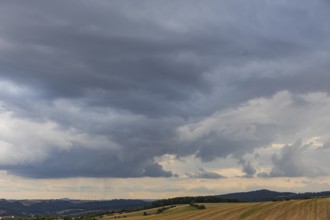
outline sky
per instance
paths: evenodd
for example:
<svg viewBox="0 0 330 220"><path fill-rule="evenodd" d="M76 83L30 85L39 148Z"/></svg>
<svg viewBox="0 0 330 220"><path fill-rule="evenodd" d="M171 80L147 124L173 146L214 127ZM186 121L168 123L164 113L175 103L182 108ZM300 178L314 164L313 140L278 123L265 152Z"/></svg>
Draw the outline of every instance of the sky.
<svg viewBox="0 0 330 220"><path fill-rule="evenodd" d="M0 197L17 199L50 198L101 199L130 198L165 198L178 196L207 195L262 189L299 192L330 190L330 95L330 37L330 0L289 0L204 0L138 0L64 0L54 1L36 0L24 1L0 1Z"/></svg>

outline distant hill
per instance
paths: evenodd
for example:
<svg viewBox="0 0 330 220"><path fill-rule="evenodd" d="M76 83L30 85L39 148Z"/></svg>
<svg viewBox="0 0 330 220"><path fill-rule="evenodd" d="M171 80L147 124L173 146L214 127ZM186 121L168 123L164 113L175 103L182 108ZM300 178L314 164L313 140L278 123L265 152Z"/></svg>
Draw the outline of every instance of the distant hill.
<svg viewBox="0 0 330 220"><path fill-rule="evenodd" d="M142 208L148 204L148 202L140 200L126 200L122 199L118 200L94 201L76 200L65 199L53 200L10 200L0 199L0 216L43 216L48 215L52 216L61 215L70 215L82 213L95 212L100 212L115 211L126 210L131 209Z"/></svg>
<svg viewBox="0 0 330 220"><path fill-rule="evenodd" d="M303 193L283 192L270 191L270 190L263 189L263 190L252 191L248 192L242 192L219 195L215 196L219 198L232 199L236 199L242 202L260 202L277 200L286 199L302 199L309 198L326 197L330 197L330 191L312 193L310 192Z"/></svg>

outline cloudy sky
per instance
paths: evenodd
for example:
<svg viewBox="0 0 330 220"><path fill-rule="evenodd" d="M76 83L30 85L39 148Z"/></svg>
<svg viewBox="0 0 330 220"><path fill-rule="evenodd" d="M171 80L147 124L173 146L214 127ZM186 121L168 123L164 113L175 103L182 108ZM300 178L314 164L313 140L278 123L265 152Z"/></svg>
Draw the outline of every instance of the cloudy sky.
<svg viewBox="0 0 330 220"><path fill-rule="evenodd" d="M186 195L206 195L265 188L282 191L318 191L330 189L330 95L330 22L330 2L326 0L311 1L307 0L205 0L172 0L168 1L154 0L71 0L49 1L40 0L22 1L0 1L0 189L4 198L59 198L66 197L82 199L143 198L163 198Z"/></svg>

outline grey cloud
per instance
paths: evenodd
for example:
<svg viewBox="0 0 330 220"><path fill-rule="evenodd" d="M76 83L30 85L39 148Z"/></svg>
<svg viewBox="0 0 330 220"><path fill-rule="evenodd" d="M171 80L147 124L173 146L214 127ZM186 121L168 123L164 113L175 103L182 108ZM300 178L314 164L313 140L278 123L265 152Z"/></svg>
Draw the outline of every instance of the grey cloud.
<svg viewBox="0 0 330 220"><path fill-rule="evenodd" d="M200 168L197 172L193 173L187 173L188 177L192 178L209 179L218 179L225 178L225 177L217 173L213 172L209 172L202 168Z"/></svg>
<svg viewBox="0 0 330 220"><path fill-rule="evenodd" d="M330 139L326 140L328 141L325 141L322 147L323 148L319 148L322 150L326 150L330 148Z"/></svg>
<svg viewBox="0 0 330 220"><path fill-rule="evenodd" d="M204 162L231 156L239 160L244 155L272 142L284 127L286 133L295 129L277 125L272 122L262 124L255 120L249 121L248 126L237 116L227 116L225 111L218 124L228 126L222 131L210 131L191 141L181 140L177 132L180 127L200 121L219 112L228 110L234 112L255 98L272 96L283 90L296 94L317 91L329 92L327 72L329 68L327 51L329 47L328 6L324 1L313 2L307 1L275 2L254 0L247 3L241 0L227 1L138 1L78 1L32 1L27 2L9 1L0 3L0 79L26 89L19 93L0 93L0 100L12 117L46 124L50 122L55 123L55 128L64 132L72 130L91 139L102 137L107 147L103 148L82 145L66 151L56 151L42 162L8 167L2 167L18 175L33 177L108 176L112 177L173 176L172 172L163 170L153 159L164 154L173 154L179 156L195 155ZM275 167L271 175L286 175L280 161L290 158L296 162L299 152L285 148L280 158L275 155L273 160ZM247 176L255 176L256 169L249 162L240 164ZM288 175L304 175L298 168L290 168ZM223 122L226 117L237 121L235 125ZM206 171L199 176L218 177ZM45 149L57 147L45 145ZM111 145L115 145L119 149L113 150ZM253 133L252 137L244 133Z"/></svg>
<svg viewBox="0 0 330 220"><path fill-rule="evenodd" d="M198 137L192 142L188 142L187 145L181 148L186 154L192 151L196 152L195 156L205 162L213 161L217 158L233 157L239 161L242 161L242 157L243 155L254 151L254 149L265 146L271 142L274 138L274 134L278 133L276 126L273 124L264 124L258 119L242 118L231 115L220 114L209 117L213 119L213 125L209 126L202 136ZM196 125L197 128L204 126L205 121L202 121ZM241 123L240 120L250 121L247 123ZM233 113L237 109L231 109ZM193 136L198 134L191 133ZM237 113L240 115L246 113ZM244 133L248 133L248 136Z"/></svg>
<svg viewBox="0 0 330 220"><path fill-rule="evenodd" d="M66 10L62 10L62 3L46 4L36 0L36 7L24 4L19 7L21 14L11 13L18 6L14 3L4 5L2 15L4 40L9 42L10 46L0 60L3 71L1 76L42 89L53 98L64 97L86 97L86 93L91 93L92 97L87 97L87 103L114 107L148 115L158 113L166 114L169 110L172 114L182 109L177 107L177 101L185 103L190 100L195 91L208 93L210 88L214 85L206 80L204 74L210 71L220 64L226 63L220 66L225 68L229 59L229 64L238 58L239 62L245 63L255 59L250 54L262 60L273 58L272 54L279 56L289 56L288 50L296 51L299 55L304 47L291 36L277 33L279 39L270 40L264 36L264 29L271 31L257 18L257 24L243 18L254 12L256 8L241 9L243 17L238 17L242 23L255 28L256 33L250 33L232 19L228 24L222 22L211 5L222 7L217 3L211 1L209 6L202 7L214 17L210 22L202 13L200 23L190 27L186 32L170 29L157 18L146 20L144 16L129 17L126 10L133 9L125 4L118 3L111 5L101 1L95 3L93 7L87 2L76 4L75 0L66 5ZM252 78L243 83L248 89L253 89L258 82ZM299 16L304 19L303 13L287 14L283 10L277 9L289 17ZM183 19L177 19L177 26L186 25L187 21ZM278 21L270 16L267 21L274 25L278 25ZM265 86L264 94L277 92ZM223 3L231 10L239 10L233 8L231 3ZM180 10L175 10L172 15L179 18ZM296 31L285 27L293 36L297 35ZM238 85L237 92L242 88L234 78L234 86ZM249 99L257 94L252 91L244 94L250 94ZM257 11L259 16L267 18L261 11ZM152 8L144 9L147 14L152 12ZM193 12L197 9L190 6L187 10ZM288 5L289 10L296 11L292 5ZM253 85L248 86L250 80L254 81ZM7 22L6 16L11 17L10 22ZM157 3L166 8L167 4ZM268 5L264 5L265 9L270 10ZM74 10L82 13L70 13ZM192 21L199 18L191 17ZM231 24L237 28L230 28ZM288 19L289 24L294 22ZM138 6L137 11L142 10Z"/></svg>
<svg viewBox="0 0 330 220"><path fill-rule="evenodd" d="M11 10L15 10L15 5L9 8L3 7L3 15L13 16L9 25L5 21L3 25L5 36L1 36L10 46L0 58L2 76L41 89L45 95L51 98L70 97L86 97L86 103L93 105L105 105L145 114L155 114L164 110L165 104L169 110L174 105L172 101L189 99L192 90L207 91L208 87L202 73L209 68L204 64L191 62L191 60L180 59L180 54L195 50L195 40L192 42L186 41L184 36L168 31L164 34L167 38L152 37L152 33L163 33L162 27L155 24L144 27L144 23L140 24L138 20L129 18L108 5L109 13L98 15L101 6L89 8L90 21L86 23L85 14L73 14L69 12L73 9L83 11L87 10L88 4L76 4L72 2L65 11L60 13L61 17L54 13L49 13L47 20L43 19L47 11L61 10L62 4L55 4L55 8L45 4L39 4L35 10L25 4L19 8L23 11L22 15L9 15ZM98 22L101 20L115 21L122 22L122 27L117 29L118 23L110 23ZM34 17L21 17L32 12ZM24 19L24 24L20 21Z"/></svg>
<svg viewBox="0 0 330 220"><path fill-rule="evenodd" d="M195 142L197 150L196 157L201 158L203 162L211 161L219 157L223 157L224 158L228 156L232 156L239 159L243 155L248 152L251 152L254 148L262 146L261 144L256 141L243 139L233 139L229 137L224 137L217 134L211 133Z"/></svg>
<svg viewBox="0 0 330 220"><path fill-rule="evenodd" d="M268 175L266 173L262 173L258 176L263 177L269 176L270 177L300 177L307 176L312 177L326 175L326 172L320 168L307 157L304 153L310 146L310 144L303 144L301 140L291 145L286 145L282 148L280 156L275 154L273 155L272 160L274 166Z"/></svg>
<svg viewBox="0 0 330 220"><path fill-rule="evenodd" d="M53 152L52 156L45 161L29 165L17 166L4 166L8 171L16 175L33 178L57 178L80 177L112 177L116 178L141 177L170 177L174 175L171 172L162 170L164 169L159 164L155 163L148 158L139 158L137 157L130 160L126 158L120 158L116 152L107 150L95 150L83 148L75 148L69 151Z"/></svg>
<svg viewBox="0 0 330 220"><path fill-rule="evenodd" d="M250 163L252 162L246 161L242 159L239 163L243 165L243 170L242 170L245 174L245 176L243 177L250 178L254 177L254 175L255 175L257 171L255 167Z"/></svg>

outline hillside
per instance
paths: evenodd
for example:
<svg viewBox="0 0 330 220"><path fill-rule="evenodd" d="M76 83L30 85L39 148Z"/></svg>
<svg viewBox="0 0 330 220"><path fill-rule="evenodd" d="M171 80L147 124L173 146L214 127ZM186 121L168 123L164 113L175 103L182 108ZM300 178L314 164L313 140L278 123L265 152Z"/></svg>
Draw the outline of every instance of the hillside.
<svg viewBox="0 0 330 220"><path fill-rule="evenodd" d="M234 199L235 199L242 202L260 202L276 200L287 199L302 199L309 198L326 197L330 197L330 193L329 191L319 192L307 192L303 193L283 192L278 192L264 189L262 190L253 191L245 192L241 192L226 194L216 196L217 198Z"/></svg>
<svg viewBox="0 0 330 220"><path fill-rule="evenodd" d="M117 211L124 209L126 210L129 209L145 207L144 206L149 203L141 200L122 200L95 201L75 200L10 200L0 199L0 216L42 216L49 215L53 216L58 215L64 215L84 213L90 212L94 212Z"/></svg>
<svg viewBox="0 0 330 220"><path fill-rule="evenodd" d="M295 193L289 192L279 192L267 190L263 189L265 190L261 190L246 192L242 192L226 194L217 196L217 197L222 198L232 199L236 199L242 202L257 202L272 201L273 199L284 198L292 197L296 195Z"/></svg>
<svg viewBox="0 0 330 220"><path fill-rule="evenodd" d="M130 220L184 220L188 219L201 220L207 219L210 220L214 219L215 220L221 219L232 220L246 219L247 220L276 220L274 219L289 220L326 220L330 219L330 198L320 198L318 199L296 200L289 201L273 202L245 203L231 203L209 204L205 204L206 209L202 210L193 209L188 205L184 205L178 206L168 209L160 214L155 214L155 209L151 210L145 210L146 213L150 213L150 215L144 216L144 212L139 212L114 216L107 216L102 218L105 220L109 220L125 216L125 219Z"/></svg>

